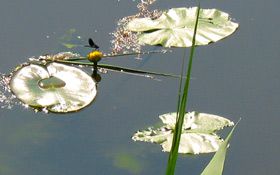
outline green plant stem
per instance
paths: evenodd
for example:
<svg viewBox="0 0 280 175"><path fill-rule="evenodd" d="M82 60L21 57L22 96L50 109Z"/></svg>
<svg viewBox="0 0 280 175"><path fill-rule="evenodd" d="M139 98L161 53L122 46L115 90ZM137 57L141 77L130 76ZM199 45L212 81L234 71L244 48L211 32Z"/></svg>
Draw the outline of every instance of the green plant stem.
<svg viewBox="0 0 280 175"><path fill-rule="evenodd" d="M192 66L193 58L195 50L195 41L197 28L198 24L198 20L200 9L200 3L198 6L196 19L193 37L192 41L192 45L190 54L189 59L188 68L184 87L183 94L180 104L179 111L179 117L176 123L175 130L174 130L172 146L169 156L167 169L166 171L166 175L174 175L175 171L178 154L179 147L181 136L183 125L184 117L186 109L188 96L188 92L190 83L190 81Z"/></svg>
<svg viewBox="0 0 280 175"><path fill-rule="evenodd" d="M129 53L117 54L106 54L101 58L109 58L123 56L139 55L150 54L163 53L167 51L157 50L156 50L154 51L138 52ZM86 57L79 57L77 58L70 58L66 60L68 61L81 61L89 59Z"/></svg>
<svg viewBox="0 0 280 175"><path fill-rule="evenodd" d="M130 73L141 74L147 74L160 76L164 76L178 78L180 77L178 75L163 73L153 72L151 71L139 70L123 67L117 66L106 64L97 64L97 67L102 68L114 70L118 71L122 72L121 71ZM77 61L59 60L54 61L56 62L66 64L76 65L89 66L93 67L93 63L91 62L83 62Z"/></svg>
<svg viewBox="0 0 280 175"><path fill-rule="evenodd" d="M128 53L118 54L107 54L106 56L106 54L102 57L107 58L113 57L126 56L137 55L152 54L159 53L163 53L165 52L160 50L156 50L154 51L139 52Z"/></svg>
<svg viewBox="0 0 280 175"><path fill-rule="evenodd" d="M97 65L98 65L96 60L95 62L94 60L93 65L93 76L96 77L97 75L97 70L98 72L97 68L98 70Z"/></svg>
<svg viewBox="0 0 280 175"><path fill-rule="evenodd" d="M180 108L181 94L182 90L183 76L185 66L186 50L187 49L184 49L184 53L182 59L181 71L180 76L181 74L179 84L178 95L177 108L176 112L177 111L176 121L178 118L179 113L178 115L178 113Z"/></svg>
<svg viewBox="0 0 280 175"><path fill-rule="evenodd" d="M66 60L68 61L81 61L88 60L88 58L86 57L81 57L77 58L70 58Z"/></svg>

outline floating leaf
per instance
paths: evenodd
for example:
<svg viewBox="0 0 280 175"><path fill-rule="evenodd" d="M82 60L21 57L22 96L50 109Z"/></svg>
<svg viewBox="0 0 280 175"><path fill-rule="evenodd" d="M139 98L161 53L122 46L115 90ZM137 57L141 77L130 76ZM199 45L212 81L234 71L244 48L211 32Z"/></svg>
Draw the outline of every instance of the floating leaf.
<svg viewBox="0 0 280 175"><path fill-rule="evenodd" d="M214 132L228 126L232 126L233 122L223 117L218 116L210 114L201 113L195 112L190 112L185 114L185 118L179 148L179 153L186 153L193 154L206 153L215 152L224 141ZM141 141L161 144L164 152L169 152L172 145L173 134L175 126L176 120L176 113L167 113L159 116L164 124L162 127L156 128L149 128L145 130L136 132L132 138L135 141Z"/></svg>
<svg viewBox="0 0 280 175"><path fill-rule="evenodd" d="M70 66L53 62L45 65L35 64L28 64L16 69L12 76L11 80L9 85L11 90L16 96L20 100L25 104L32 107L37 109L41 109L45 108L49 111L59 113L65 113L70 112L77 111L83 108L91 103L95 97L97 92L96 89L96 84L90 76L81 70L77 68Z"/></svg>
<svg viewBox="0 0 280 175"><path fill-rule="evenodd" d="M178 153L187 153L191 154L208 153L218 151L219 147L223 141L220 137L215 134L197 133L184 133L184 131L181 135L181 138ZM166 139L166 141L161 144L164 152L168 152L170 151L172 146L173 134L170 134Z"/></svg>
<svg viewBox="0 0 280 175"><path fill-rule="evenodd" d="M225 118L215 115L203 113L193 112L188 112L190 113L186 113L184 118L183 129L188 130L190 130L196 132L201 132L212 133L218 130L223 129L223 127L228 126L232 126L233 122ZM176 128L175 127L176 121L176 117L177 113L175 112L173 113L169 113L161 115L159 117L162 121L165 124L172 129Z"/></svg>
<svg viewBox="0 0 280 175"><path fill-rule="evenodd" d="M197 7L191 8L173 8L164 13L157 19L153 20L149 18L137 18L128 23L127 29L136 32L140 32L138 38L140 43L144 44L155 45L161 45L165 47L190 47L192 44L193 31L195 23ZM212 42L215 42L224 38L232 34L238 27L237 23L232 22L228 14L224 12L220 11L216 9L201 9L199 18L198 27L196 35L196 45L206 45Z"/></svg>

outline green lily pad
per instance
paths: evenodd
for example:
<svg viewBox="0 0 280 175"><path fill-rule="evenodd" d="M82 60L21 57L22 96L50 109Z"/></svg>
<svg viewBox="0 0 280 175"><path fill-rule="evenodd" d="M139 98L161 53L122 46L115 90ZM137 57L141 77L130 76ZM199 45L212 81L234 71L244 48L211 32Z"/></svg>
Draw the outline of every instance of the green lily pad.
<svg viewBox="0 0 280 175"><path fill-rule="evenodd" d="M232 126L234 123L227 119L226 118L211 114L202 113L194 112L190 112L185 114L183 126L184 131L185 130L189 130L193 132L199 132L212 133L218 130L222 129L226 126ZM176 119L176 117L177 113L173 112L174 113L169 113L161 115L159 117L162 121L165 124L171 129L175 129Z"/></svg>
<svg viewBox="0 0 280 175"><path fill-rule="evenodd" d="M45 109L51 112L60 113L64 113L77 111L83 108L91 103L94 99L97 93L95 81L87 74L81 70L77 68L70 66L53 62L45 65L35 64L28 64L16 69L12 76L11 80L9 84L11 90L20 101L29 106L38 109Z"/></svg>
<svg viewBox="0 0 280 175"><path fill-rule="evenodd" d="M157 45L161 45L165 47L190 47L192 43L193 32L196 18L197 7L190 8L173 8L164 13L158 18L154 20L147 18L138 18L134 19L127 24L127 29L136 32L140 32L138 39L141 44ZM232 34L238 27L237 23L232 22L228 14L224 12L220 11L216 9L201 9L200 12L198 26L196 36L196 45L206 45L210 43L218 41Z"/></svg>
<svg viewBox="0 0 280 175"><path fill-rule="evenodd" d="M218 150L223 141L215 132L225 127L234 125L235 124L226 118L210 114L194 112L190 112L185 114L185 118L179 148L179 153L190 154L195 154L215 152ZM161 144L164 152L169 152L171 149L173 136L176 120L176 113L167 113L159 116L164 124L162 127L156 128L148 128L148 129L136 132L132 138L135 141L141 141L154 143Z"/></svg>

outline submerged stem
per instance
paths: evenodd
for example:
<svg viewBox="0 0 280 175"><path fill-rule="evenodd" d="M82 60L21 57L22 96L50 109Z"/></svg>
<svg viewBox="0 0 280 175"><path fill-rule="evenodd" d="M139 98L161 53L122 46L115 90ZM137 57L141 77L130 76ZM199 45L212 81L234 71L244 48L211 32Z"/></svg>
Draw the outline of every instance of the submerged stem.
<svg viewBox="0 0 280 175"><path fill-rule="evenodd" d="M179 112L178 114L180 107L181 96L182 90L183 76L185 64L186 53L186 49L184 49L184 51L182 59L181 73L180 72L180 76L181 74L179 83L178 95L177 108L176 112L177 110L177 114L176 119L178 119Z"/></svg>
<svg viewBox="0 0 280 175"><path fill-rule="evenodd" d="M97 75L97 70L98 72L97 66L97 62L95 62L97 61L93 62L93 76L96 77Z"/></svg>

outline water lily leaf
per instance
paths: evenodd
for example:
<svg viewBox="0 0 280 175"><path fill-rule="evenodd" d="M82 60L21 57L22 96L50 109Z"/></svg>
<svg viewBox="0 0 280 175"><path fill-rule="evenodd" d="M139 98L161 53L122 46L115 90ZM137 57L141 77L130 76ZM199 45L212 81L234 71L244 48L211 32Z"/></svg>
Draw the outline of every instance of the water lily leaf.
<svg viewBox="0 0 280 175"><path fill-rule="evenodd" d="M155 45L161 45L165 47L190 47L192 44L193 31L195 23L197 7L193 7L191 8L173 8L164 13L157 19L153 20L149 18L138 18L134 19L127 24L127 29L136 32L140 32L138 38L140 43L144 44ZM228 14L224 12L220 11L216 9L201 9L200 12L198 26L196 36L196 45L206 45L212 42L215 42L224 38L232 34L238 27L237 23L232 22Z"/></svg>
<svg viewBox="0 0 280 175"><path fill-rule="evenodd" d="M201 113L196 112L192 111L194 112L189 112L185 114L184 120L183 127L185 130L189 130L193 132L199 132L212 133L215 131L222 129L227 126L232 126L233 124L234 123L227 119L226 118L211 114ZM169 127L173 129L175 128L176 121L176 117L177 113L173 112L175 113L169 113L161 115L159 117L162 121L165 124Z"/></svg>
<svg viewBox="0 0 280 175"><path fill-rule="evenodd" d="M142 141L147 142L156 143L160 144L166 141L167 137L169 137L169 135L172 135L172 130L167 129L167 128L162 127L160 128L155 128L157 129L151 128L149 128L145 130L137 131L132 138L135 141Z"/></svg>
<svg viewBox="0 0 280 175"><path fill-rule="evenodd" d="M202 153L209 153L214 152L218 150L223 141L220 137L215 134L195 133L182 133L178 152L181 153L197 154ZM166 141L161 144L164 152L169 152L171 149L172 145L173 135L168 135Z"/></svg>
<svg viewBox="0 0 280 175"><path fill-rule="evenodd" d="M210 114L194 112L190 112L185 114L185 118L179 148L179 153L197 154L204 153L216 152L224 141L214 132L228 126L232 126L233 122L223 117L218 116ZM135 141L141 141L154 143L161 144L163 151L168 152L171 150L172 144L173 135L176 121L176 113L167 113L159 116L162 121L164 125L158 128L148 128L148 129L136 132L132 138Z"/></svg>
<svg viewBox="0 0 280 175"><path fill-rule="evenodd" d="M81 70L77 68L70 66L53 62L45 65L35 64L31 64L25 65L20 68L17 68L13 74L9 85L11 90L20 101L27 105L37 109L41 109L44 108L51 112L62 113L77 111L83 108L91 103L95 97L97 92L96 88L96 84L92 78L87 74Z"/></svg>

